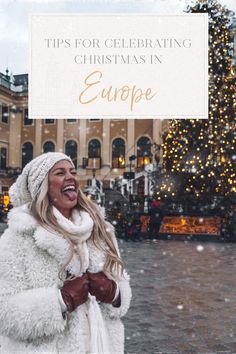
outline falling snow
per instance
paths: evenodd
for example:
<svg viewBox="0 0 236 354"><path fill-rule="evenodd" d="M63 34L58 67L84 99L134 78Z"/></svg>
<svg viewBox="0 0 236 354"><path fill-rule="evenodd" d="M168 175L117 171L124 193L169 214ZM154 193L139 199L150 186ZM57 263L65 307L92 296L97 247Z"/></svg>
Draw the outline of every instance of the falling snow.
<svg viewBox="0 0 236 354"><path fill-rule="evenodd" d="M198 252L202 252L204 249L205 248L201 245L198 245L196 248Z"/></svg>
<svg viewBox="0 0 236 354"><path fill-rule="evenodd" d="M236 281L235 275L236 255L236 244L210 243L205 243L204 247L194 242L166 241L134 243L122 241L122 247L124 251L122 255L131 278L133 297L130 310L124 318L126 333L126 352L138 354L148 353L171 353L175 354L222 353L232 354L236 352L235 335L235 317L236 299L235 295ZM196 253L196 249L205 250Z"/></svg>
<svg viewBox="0 0 236 354"><path fill-rule="evenodd" d="M177 305L177 309L180 310L182 310L183 309L183 305Z"/></svg>

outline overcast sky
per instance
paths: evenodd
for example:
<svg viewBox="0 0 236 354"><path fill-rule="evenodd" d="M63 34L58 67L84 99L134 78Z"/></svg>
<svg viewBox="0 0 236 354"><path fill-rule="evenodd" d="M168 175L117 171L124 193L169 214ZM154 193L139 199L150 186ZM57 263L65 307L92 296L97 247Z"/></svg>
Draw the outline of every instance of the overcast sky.
<svg viewBox="0 0 236 354"><path fill-rule="evenodd" d="M178 14L183 12L187 4L191 3L191 0L0 0L0 49L1 53L0 58L0 71L5 73L6 67L14 74L28 73L28 15L31 13L36 13L89 12L125 12L148 13L150 12L160 14ZM221 3L225 5L231 10L236 11L236 0L221 0Z"/></svg>

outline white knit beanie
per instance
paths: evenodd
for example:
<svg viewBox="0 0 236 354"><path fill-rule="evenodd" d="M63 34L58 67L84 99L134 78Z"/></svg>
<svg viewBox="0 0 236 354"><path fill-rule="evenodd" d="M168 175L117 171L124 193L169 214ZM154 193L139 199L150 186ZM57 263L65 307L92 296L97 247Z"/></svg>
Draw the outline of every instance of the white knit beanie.
<svg viewBox="0 0 236 354"><path fill-rule="evenodd" d="M18 177L15 183L10 187L9 192L11 203L16 207L24 204L33 201L35 197L38 192L43 181L47 175L49 171L57 162L63 160L69 160L74 167L74 165L70 157L69 157L63 153L57 152L49 152L41 155L37 157L28 163L24 168L22 172Z"/></svg>

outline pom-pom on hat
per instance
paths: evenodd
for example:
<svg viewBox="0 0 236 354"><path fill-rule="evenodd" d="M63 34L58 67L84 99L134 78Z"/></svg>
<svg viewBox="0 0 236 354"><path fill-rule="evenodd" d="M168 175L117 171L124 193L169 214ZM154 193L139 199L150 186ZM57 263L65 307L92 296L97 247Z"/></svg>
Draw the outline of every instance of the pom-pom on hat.
<svg viewBox="0 0 236 354"><path fill-rule="evenodd" d="M41 155L37 157L28 163L24 168L22 172L18 177L15 183L10 187L9 192L10 197L12 204L16 207L33 201L37 194L39 190L41 185L51 168L58 162L62 160L69 160L74 167L74 165L70 157L69 157L63 153L57 152L49 152Z"/></svg>

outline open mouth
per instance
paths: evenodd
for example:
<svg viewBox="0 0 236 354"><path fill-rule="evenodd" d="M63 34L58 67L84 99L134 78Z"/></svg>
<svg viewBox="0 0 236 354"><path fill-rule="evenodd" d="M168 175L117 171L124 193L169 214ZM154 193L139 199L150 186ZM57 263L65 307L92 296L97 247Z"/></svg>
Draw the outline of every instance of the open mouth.
<svg viewBox="0 0 236 354"><path fill-rule="evenodd" d="M75 185L68 185L62 188L62 192L71 191L75 191Z"/></svg>
<svg viewBox="0 0 236 354"><path fill-rule="evenodd" d="M61 191L64 195L65 195L72 201L73 201L77 198L77 194L75 185L68 185L64 187L63 187Z"/></svg>

